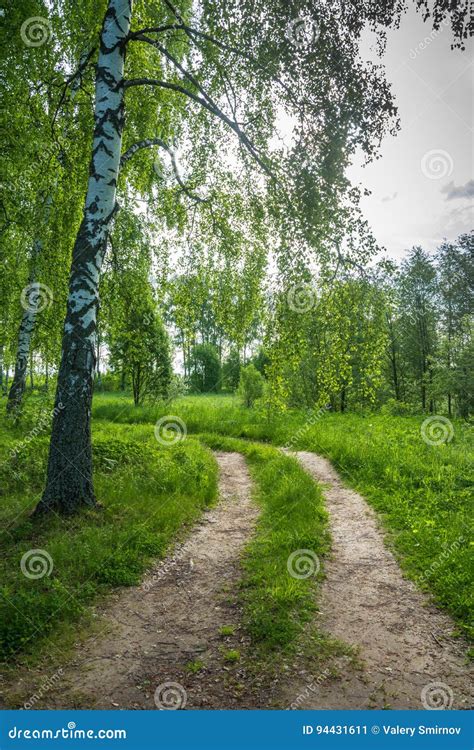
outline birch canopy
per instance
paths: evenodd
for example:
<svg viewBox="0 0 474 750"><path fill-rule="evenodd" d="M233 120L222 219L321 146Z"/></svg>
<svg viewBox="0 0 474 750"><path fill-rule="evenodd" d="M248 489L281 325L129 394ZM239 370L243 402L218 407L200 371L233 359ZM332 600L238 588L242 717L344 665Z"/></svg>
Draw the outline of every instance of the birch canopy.
<svg viewBox="0 0 474 750"><path fill-rule="evenodd" d="M144 223L191 235L199 227L214 269L227 274L227 284L216 284L213 313L217 328L232 333L241 347L254 323L251 307L261 304L259 284L265 270L265 250L273 249L279 272L288 278L307 269L311 258L328 266L363 263L372 252L370 233L358 214L358 194L344 174L357 149L372 159L383 136L398 129L396 108L382 66L363 62L359 54L360 35L367 26L376 31L382 49L385 29L396 26L408 3L398 0L382 3L360 0L273 2L257 0L98 0L54 0L50 3L26 2L6 11L4 25L15 32L1 59L9 105L19 99L19 111L14 126L18 139L11 139L1 200L3 228L15 244L30 248L30 284L42 283L47 270L35 257L53 258L56 280L54 322L65 314L60 349L52 354L57 372L56 396L45 490L35 512L75 513L81 506L96 506L92 475L91 406L98 347L99 289L121 204L140 205ZM466 5L415 0L416 7L436 29L447 19L452 28L453 44L461 47L471 28ZM48 318L31 308L20 327L17 354L18 388L13 400L20 401L33 326ZM42 236L35 237L33 216L38 215L36 179L41 172L51 199ZM23 40L28 17L41 17L48 41L41 45ZM18 198L15 186L27 163L42 164L41 152L51 153L46 167L27 172ZM236 268L249 294L233 294L232 273ZM291 139L279 140L279 123L291 122ZM20 131L19 119L32 126L32 144ZM235 321L240 317L246 323L235 334ZM258 284L244 282L249 270ZM177 314L184 328L188 325L186 314ZM171 185L162 175L171 171ZM166 298L164 288L156 296Z"/></svg>

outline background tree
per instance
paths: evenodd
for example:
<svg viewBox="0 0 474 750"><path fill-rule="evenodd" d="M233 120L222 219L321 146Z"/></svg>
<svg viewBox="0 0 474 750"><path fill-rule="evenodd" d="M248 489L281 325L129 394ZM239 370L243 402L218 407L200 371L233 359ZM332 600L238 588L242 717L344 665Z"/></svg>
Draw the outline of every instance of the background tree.
<svg viewBox="0 0 474 750"><path fill-rule="evenodd" d="M263 396L264 384L264 379L260 372L256 368L253 364L249 364L241 369L239 384L239 393L245 406L249 408L253 407L256 401Z"/></svg>
<svg viewBox="0 0 474 750"><path fill-rule="evenodd" d="M208 343L194 345L191 353L189 367L189 381L192 391L199 393L216 393L220 391L221 385L221 366L219 356L216 347Z"/></svg>

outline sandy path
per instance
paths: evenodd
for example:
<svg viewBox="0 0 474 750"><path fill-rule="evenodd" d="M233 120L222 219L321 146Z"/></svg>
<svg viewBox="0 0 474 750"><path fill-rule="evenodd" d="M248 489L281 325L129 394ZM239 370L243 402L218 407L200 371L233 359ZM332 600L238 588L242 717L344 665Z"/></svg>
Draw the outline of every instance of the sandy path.
<svg viewBox="0 0 474 750"><path fill-rule="evenodd" d="M311 475L326 486L325 495L333 540L333 555L325 565L326 573L320 600L320 627L338 639L359 647L362 670L342 670L339 678L306 674L290 681L284 692L286 705L301 708L374 708L423 709L421 694L424 688L427 701L434 705L439 701L448 707L452 700L452 708L469 708L472 704L470 681L463 648L464 644L450 635L455 627L451 619L434 607L412 582L404 578L395 558L385 545L375 514L360 495L344 487L337 473L327 460L309 452L298 452L298 458ZM435 687L430 683L443 683Z"/></svg>
<svg viewBox="0 0 474 750"><path fill-rule="evenodd" d="M238 629L239 615L231 588L240 577L239 559L243 546L252 531L258 512L251 500L251 482L243 456L235 453L217 453L216 457L220 468L220 503L205 514L200 523L193 528L186 542L178 547L173 555L151 570L140 587L119 590L104 612L107 633L88 640L74 652L72 663L63 667L63 676L57 686L47 692L34 708L155 708L155 689L169 682L177 684L157 690L157 704L190 708L232 708L238 699L239 666L226 663L222 651L242 647L243 639ZM236 626L236 634L225 638L218 632L221 626ZM185 666L200 661L206 666L194 674Z"/></svg>

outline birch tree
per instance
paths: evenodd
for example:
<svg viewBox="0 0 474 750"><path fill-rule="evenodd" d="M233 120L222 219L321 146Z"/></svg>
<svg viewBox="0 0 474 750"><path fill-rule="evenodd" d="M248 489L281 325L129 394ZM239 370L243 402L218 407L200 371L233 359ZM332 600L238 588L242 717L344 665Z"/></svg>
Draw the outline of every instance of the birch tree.
<svg viewBox="0 0 474 750"><path fill-rule="evenodd" d="M108 0L102 27L96 69L93 144L83 216L73 253L45 491L36 512L55 511L66 513L97 504L93 487L90 430L93 371L95 363L99 283L108 233L117 209L116 192L121 170L148 149L172 150L161 132L144 134L122 147L126 93L154 88L169 97L169 107L182 108L200 139L197 150L219 143L221 150L226 148L225 133L234 136L242 160L273 182L275 199L282 221L289 217L302 224L301 234L316 239L323 224L337 209L341 192L347 192L344 170L353 151L360 146L370 156L393 121L394 107L381 68L362 63L358 51L358 40L366 23L376 26L396 24L401 4L393 2L379 7L370 1L324 3L300 2L289 4L255 0L203 0L197 3L135 2L134 19L147 18L146 26L132 30L132 0ZM295 154L268 153L277 115L283 110L295 119L295 133L300 155L304 152L311 168L303 170L304 186L299 174L290 174ZM462 14L452 13L458 38L466 32ZM131 55L130 76L125 75L126 51L138 46L141 52ZM436 2L435 25L446 16L445 3ZM210 169L217 149L209 147Z"/></svg>
<svg viewBox="0 0 474 750"><path fill-rule="evenodd" d="M51 302L48 298L52 291L38 279L40 258L44 250L45 236L50 221L51 207L58 189L58 177L57 173L65 159L65 153L60 152L55 177L50 179L54 182L46 197L40 194L40 215L38 225L38 234L33 243L30 258L30 274L28 284L21 293L21 302L23 310L19 328L16 358L13 378L8 398L7 407L8 412L16 411L20 408L26 384L26 373L31 350L31 342L37 319L43 308ZM89 52L85 52L81 58L77 71L70 78L70 103L74 102L80 87L82 74L89 61ZM69 133L69 128L64 127L63 137L67 137Z"/></svg>

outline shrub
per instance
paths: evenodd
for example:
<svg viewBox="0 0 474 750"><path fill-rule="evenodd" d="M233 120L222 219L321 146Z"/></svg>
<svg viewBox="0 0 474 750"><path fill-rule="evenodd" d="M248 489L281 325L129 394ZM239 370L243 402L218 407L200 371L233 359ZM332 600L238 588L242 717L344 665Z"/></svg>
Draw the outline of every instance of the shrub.
<svg viewBox="0 0 474 750"><path fill-rule="evenodd" d="M245 405L249 408L253 406L256 400L263 396L264 379L260 373L252 363L243 368L241 370L239 385L239 392Z"/></svg>

